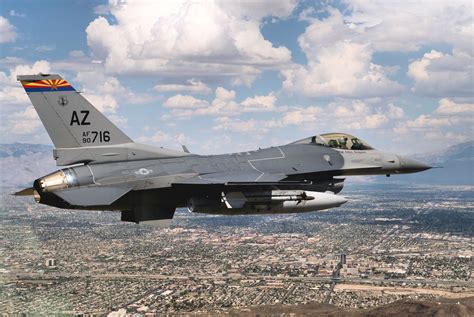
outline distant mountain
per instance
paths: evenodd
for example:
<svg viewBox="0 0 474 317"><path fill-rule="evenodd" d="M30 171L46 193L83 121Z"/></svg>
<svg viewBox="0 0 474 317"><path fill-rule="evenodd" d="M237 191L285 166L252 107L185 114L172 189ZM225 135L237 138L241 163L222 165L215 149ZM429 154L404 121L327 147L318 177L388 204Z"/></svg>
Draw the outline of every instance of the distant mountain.
<svg viewBox="0 0 474 317"><path fill-rule="evenodd" d="M421 173L399 177L404 182L411 182L415 181L418 183L441 184L464 185L474 185L474 141L470 141L451 146L451 147L441 153L426 155L418 155L416 158L433 166L438 166L443 168L435 168Z"/></svg>
<svg viewBox="0 0 474 317"><path fill-rule="evenodd" d="M0 174L2 187L9 187L13 186L17 187L24 186L31 186L34 180L57 169L52 154L53 147L48 145L19 143L14 143L12 144L0 144Z"/></svg>
<svg viewBox="0 0 474 317"><path fill-rule="evenodd" d="M426 300L403 299L387 304L366 309L358 309L346 310L331 304L326 304L314 302L294 305L284 305L280 304L272 305L265 305L237 308L230 310L229 315L246 317L251 316L276 316L280 315L289 316L293 315L298 316L327 316L350 317L356 317L369 316L374 317L397 316L427 316L450 317L463 317L474 316L474 297L454 298L443 298L439 297L434 299ZM219 313L197 313L196 316L219 316ZM413 297L420 296L414 293Z"/></svg>
<svg viewBox="0 0 474 317"><path fill-rule="evenodd" d="M18 158L24 155L28 155L34 153L45 153L52 150L52 146L39 144L17 143L11 144L0 144L0 158L10 157L14 157Z"/></svg>

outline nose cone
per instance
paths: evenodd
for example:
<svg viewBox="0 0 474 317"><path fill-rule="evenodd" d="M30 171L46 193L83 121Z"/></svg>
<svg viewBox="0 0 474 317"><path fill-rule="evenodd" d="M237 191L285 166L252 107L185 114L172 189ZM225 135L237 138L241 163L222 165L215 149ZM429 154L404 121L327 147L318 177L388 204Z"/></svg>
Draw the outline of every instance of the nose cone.
<svg viewBox="0 0 474 317"><path fill-rule="evenodd" d="M337 195L333 195L335 196L334 199L334 204L337 206L339 206L346 203L347 201L348 203L348 199L345 198L345 197Z"/></svg>
<svg viewBox="0 0 474 317"><path fill-rule="evenodd" d="M313 199L305 201L305 207L311 210L322 210L336 207L340 206L348 201L345 197L337 195L331 192L323 192L325 193L317 192L306 192L308 197L313 197Z"/></svg>
<svg viewBox="0 0 474 317"><path fill-rule="evenodd" d="M432 168L432 166L430 166L424 163L411 158L400 156L399 157L400 165L400 169L402 173L414 173L424 171Z"/></svg>
<svg viewBox="0 0 474 317"><path fill-rule="evenodd" d="M316 197L321 204L327 206L331 208L333 207L337 207L349 201L343 196L337 195L331 192L326 192L324 193L318 193L320 197Z"/></svg>

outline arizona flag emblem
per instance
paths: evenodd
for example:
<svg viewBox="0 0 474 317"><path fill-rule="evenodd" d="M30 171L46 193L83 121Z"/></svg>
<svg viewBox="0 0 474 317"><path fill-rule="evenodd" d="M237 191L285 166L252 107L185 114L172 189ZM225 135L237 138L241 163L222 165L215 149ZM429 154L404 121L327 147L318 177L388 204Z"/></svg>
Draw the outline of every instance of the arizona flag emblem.
<svg viewBox="0 0 474 317"><path fill-rule="evenodd" d="M51 80L47 80L31 81L33 82L27 81L21 81L22 84L26 92L37 92L60 91L76 91L66 80L62 79L53 79Z"/></svg>

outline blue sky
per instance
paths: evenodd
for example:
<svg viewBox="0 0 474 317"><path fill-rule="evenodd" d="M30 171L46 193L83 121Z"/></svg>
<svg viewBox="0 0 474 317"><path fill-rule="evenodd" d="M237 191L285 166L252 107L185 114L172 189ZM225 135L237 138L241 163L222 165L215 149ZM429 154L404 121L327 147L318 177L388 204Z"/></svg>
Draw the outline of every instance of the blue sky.
<svg viewBox="0 0 474 317"><path fill-rule="evenodd" d="M85 96L137 142L176 148L185 143L195 153L213 153L232 152L285 143L319 133L341 131L359 136L377 148L408 154L441 150L453 144L473 139L473 30L472 3L459 1L400 2L396 1L273 1L269 2L187 1L14 1L4 0L0 5L0 79L3 87L0 91L2 130L0 142L51 143L25 94L15 79L17 73L57 72L83 92Z"/></svg>

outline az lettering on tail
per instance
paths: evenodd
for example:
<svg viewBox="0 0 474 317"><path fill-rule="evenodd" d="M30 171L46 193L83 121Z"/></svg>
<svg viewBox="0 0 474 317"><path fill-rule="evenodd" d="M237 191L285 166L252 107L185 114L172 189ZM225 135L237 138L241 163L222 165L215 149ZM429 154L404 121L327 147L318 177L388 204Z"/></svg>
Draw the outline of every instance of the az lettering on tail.
<svg viewBox="0 0 474 317"><path fill-rule="evenodd" d="M89 115L89 111L87 110L82 110L81 112L80 110L81 117L81 121L76 111L73 111L72 114L70 124L70 126L73 126L74 124L79 125L89 125L91 124L87 119Z"/></svg>

